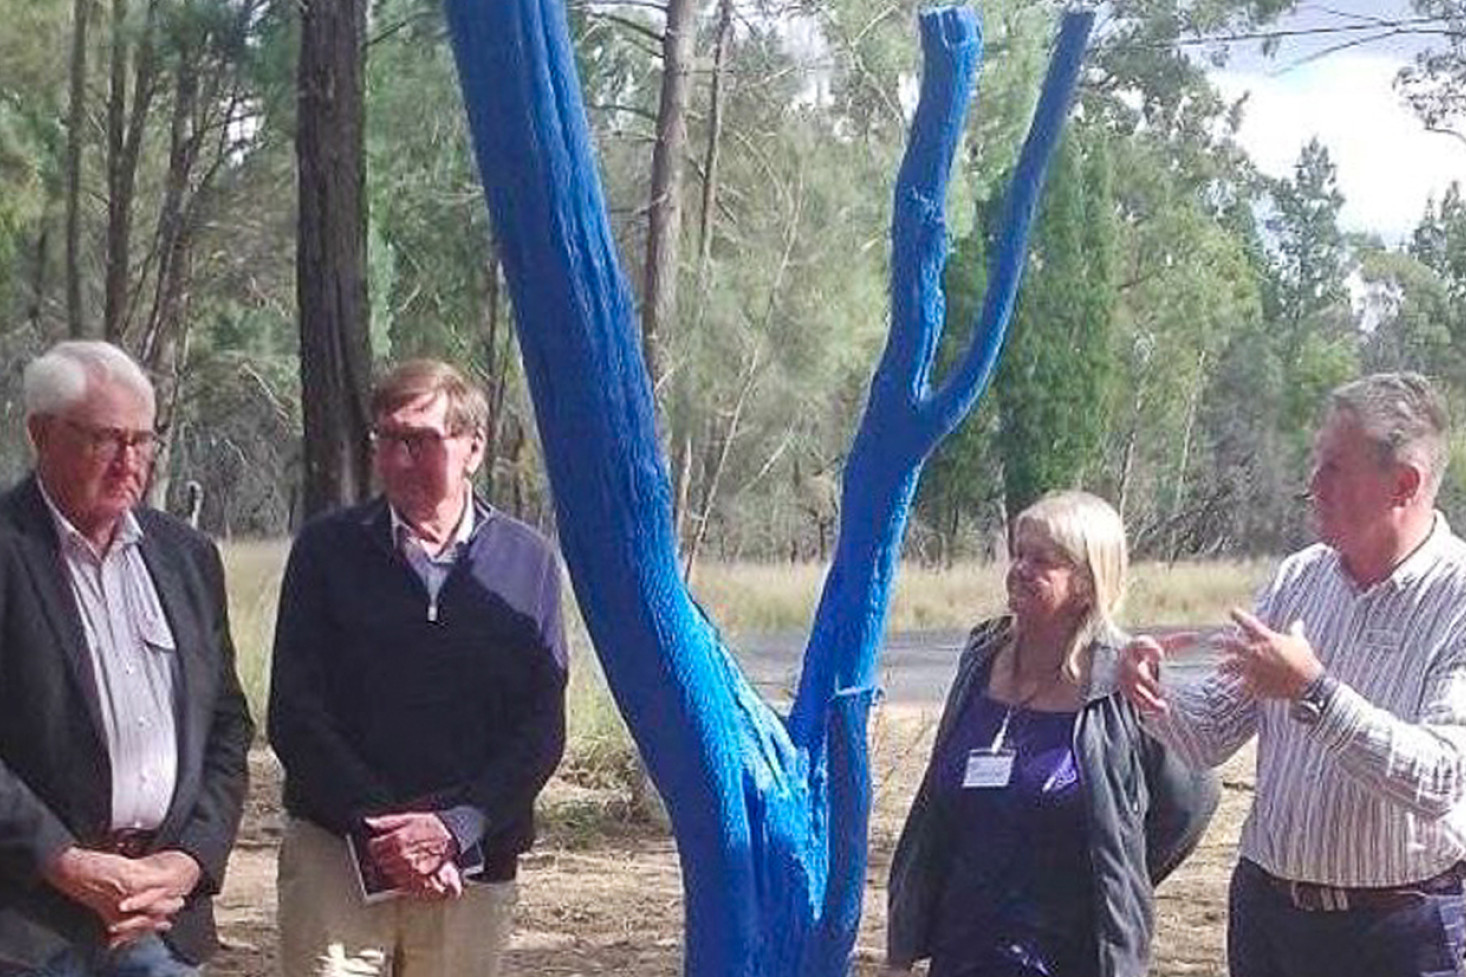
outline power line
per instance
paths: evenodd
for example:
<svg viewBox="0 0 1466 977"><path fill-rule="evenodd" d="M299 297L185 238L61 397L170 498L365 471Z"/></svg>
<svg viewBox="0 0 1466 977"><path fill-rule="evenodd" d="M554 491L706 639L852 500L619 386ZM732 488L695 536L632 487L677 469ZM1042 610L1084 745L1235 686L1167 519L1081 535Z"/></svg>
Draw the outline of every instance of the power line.
<svg viewBox="0 0 1466 977"><path fill-rule="evenodd" d="M1452 27L1445 19L1437 17L1419 17L1396 20L1372 19L1366 23L1304 28L1263 30L1177 39L1149 45L1155 47L1192 46L1259 40L1277 40L1300 37L1318 37L1379 32L1379 39L1403 35L1436 36L1455 38L1466 38L1466 31ZM1428 28L1424 25L1441 25Z"/></svg>

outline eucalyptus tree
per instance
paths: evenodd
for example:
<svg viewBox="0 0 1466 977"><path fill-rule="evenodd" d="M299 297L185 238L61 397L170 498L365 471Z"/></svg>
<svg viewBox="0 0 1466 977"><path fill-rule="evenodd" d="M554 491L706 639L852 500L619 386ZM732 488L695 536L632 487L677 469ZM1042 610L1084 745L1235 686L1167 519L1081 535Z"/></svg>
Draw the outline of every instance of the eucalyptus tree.
<svg viewBox="0 0 1466 977"><path fill-rule="evenodd" d="M895 201L891 333L845 471L840 536L791 712L781 717L759 699L680 580L666 471L660 456L648 376L640 360L633 304L616 262L590 148L562 8L555 0L450 0L449 15L480 166L505 264L557 509L560 540L580 604L615 698L668 806L681 851L687 914L686 971L690 974L824 977L848 972L865 882L869 781L866 734L880 636L908 509L924 459L977 400L997 357L1022 270L1027 229L1078 68L1091 17L1077 14L1066 23L1029 141L1016 171L980 325L962 362L935 388L930 375L942 318L941 272L947 245L942 203L979 51L975 17L956 8L931 11L921 19L927 70Z"/></svg>
<svg viewBox="0 0 1466 977"><path fill-rule="evenodd" d="M300 336L300 366L304 429L304 514L310 515L365 498L370 489L368 398L372 367L367 298L363 53L367 0L301 0L296 151L299 179L296 288Z"/></svg>
<svg viewBox="0 0 1466 977"><path fill-rule="evenodd" d="M69 6L61 3L37 3L32 0L3 0L0 4L0 18L9 28L0 34L0 322L6 332L25 324L34 334L49 330L58 317L48 280L61 239L53 225L55 212L63 205L63 170L67 135L64 118L66 64L53 56L67 38Z"/></svg>
<svg viewBox="0 0 1466 977"><path fill-rule="evenodd" d="M990 483L996 471L1013 481L1016 498L1075 478L1113 497L1126 512L1140 549L1190 546L1185 528L1190 512L1207 510L1213 459L1204 410L1223 348L1258 317L1258 287L1265 268L1252 210L1264 194L1235 136L1239 107L1227 105L1206 75L1206 64L1185 51L1206 34L1262 26L1289 5L1281 0L1147 0L1109 4L1078 94L1084 112L1076 133L1104 151L1080 153L1086 162L1124 175L1108 182L1109 206L1095 206L1093 253L1109 268L1107 288L1087 290L1079 261L1066 273L1050 268L1030 281L1024 300L1074 319L1081 305L1063 300L1066 288L1082 290L1099 331L1093 355L1041 343L1025 350L1021 308L1011 356L994 388L1000 402L1012 377L1011 411L991 411L943 446L927 486L928 514L943 521L942 537L951 537L960 512L984 531L999 528L1004 507L995 503ZM1003 139L1000 120L1014 116L1001 94L996 104L984 91L988 112L973 131L974 157L967 176L979 201L996 196ZM1030 59L1036 24L1053 14L1042 5L1028 4L1004 13L1004 49L1018 64ZM953 261L978 262L981 249L964 240ZM1022 102L1024 86L1010 82L1011 100ZM1043 444L1043 458L1028 457L1021 449ZM1006 423L1011 454L1000 450ZM1022 390L1024 377L1043 379ZM1071 356L1081 369L1064 369ZM1003 91L997 74L987 80ZM1046 225L1038 231L1041 252Z"/></svg>
<svg viewBox="0 0 1466 977"><path fill-rule="evenodd" d="M1458 316L1466 322L1466 197L1463 193L1463 184L1454 180L1438 201L1431 200L1420 223L1414 231L1408 249L1411 255L1435 271L1442 278Z"/></svg>

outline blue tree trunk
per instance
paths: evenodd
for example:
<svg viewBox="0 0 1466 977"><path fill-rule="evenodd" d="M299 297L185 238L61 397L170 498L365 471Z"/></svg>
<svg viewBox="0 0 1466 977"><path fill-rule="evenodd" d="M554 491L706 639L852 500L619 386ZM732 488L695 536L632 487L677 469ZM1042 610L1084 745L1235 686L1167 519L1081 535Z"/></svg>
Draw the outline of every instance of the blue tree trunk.
<svg viewBox="0 0 1466 977"><path fill-rule="evenodd" d="M906 517L922 462L977 400L996 361L1021 274L1028 226L1077 75L1090 24L1088 15L1068 17L1009 196L1008 213L983 313L970 351L939 390L929 389L929 375L943 318L941 278L948 243L942 216L946 184L981 52L977 20L965 7L933 10L920 18L925 65L921 98L896 193L891 331L845 474L839 543L816 617L795 702L787 721L760 699L679 578L668 476L658 446L651 393L640 353L632 296L617 264L586 124L562 0L447 0L450 28L479 164L515 309L519 339L555 500L560 541L581 609L614 696L669 811L680 852L685 896L685 972L693 977L837 977L848 972L864 891L870 794L866 734L875 664Z"/></svg>

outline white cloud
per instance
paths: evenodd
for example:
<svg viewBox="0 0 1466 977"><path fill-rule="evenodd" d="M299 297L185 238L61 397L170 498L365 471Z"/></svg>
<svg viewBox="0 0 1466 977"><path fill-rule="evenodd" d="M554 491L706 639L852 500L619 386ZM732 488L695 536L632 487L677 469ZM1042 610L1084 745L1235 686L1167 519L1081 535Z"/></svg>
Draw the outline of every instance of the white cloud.
<svg viewBox="0 0 1466 977"><path fill-rule="evenodd" d="M1466 151L1457 140L1427 132L1391 86L1401 60L1367 53L1337 53L1280 74L1215 72L1212 79L1230 100L1250 91L1239 139L1262 171L1275 176L1289 176L1304 144L1315 135L1327 146L1337 167L1340 190L1346 198L1340 222L1347 231L1374 231L1393 244L1406 238L1421 216L1430 194L1439 198L1452 179L1466 180Z"/></svg>

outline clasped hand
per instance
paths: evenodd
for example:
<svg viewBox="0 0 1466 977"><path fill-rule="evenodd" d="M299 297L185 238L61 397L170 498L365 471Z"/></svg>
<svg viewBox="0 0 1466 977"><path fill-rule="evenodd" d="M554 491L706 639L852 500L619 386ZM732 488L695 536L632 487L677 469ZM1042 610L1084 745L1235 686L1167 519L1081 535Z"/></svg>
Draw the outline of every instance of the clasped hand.
<svg viewBox="0 0 1466 977"><path fill-rule="evenodd" d="M1255 698L1297 700L1307 686L1323 672L1323 666L1305 635L1301 621L1295 621L1286 632L1274 631L1253 614L1234 608L1230 615L1236 628L1213 635L1211 641L1222 653L1219 672L1237 678L1247 692ZM1161 666L1168 655L1197 643L1200 637L1195 631L1158 637L1140 636L1131 641L1120 653L1120 686L1127 697L1142 714L1161 717L1170 709L1160 678Z"/></svg>
<svg viewBox="0 0 1466 977"><path fill-rule="evenodd" d="M117 947L151 933L166 931L199 881L201 870L192 857L182 851L170 850L135 858L72 846L56 857L45 870L46 881L65 895L87 907L101 919L106 928L109 946Z"/></svg>
<svg viewBox="0 0 1466 977"><path fill-rule="evenodd" d="M374 833L367 845L371 858L393 883L411 897L430 900L454 898L464 891L461 875L454 861L457 846L454 838L437 814L429 812L411 812L365 818L365 824Z"/></svg>

